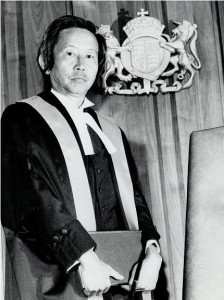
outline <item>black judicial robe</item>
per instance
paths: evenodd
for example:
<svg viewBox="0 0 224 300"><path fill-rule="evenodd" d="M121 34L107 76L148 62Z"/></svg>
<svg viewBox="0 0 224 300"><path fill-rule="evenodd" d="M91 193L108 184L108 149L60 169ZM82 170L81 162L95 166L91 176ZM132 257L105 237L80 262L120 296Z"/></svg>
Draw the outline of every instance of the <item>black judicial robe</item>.
<svg viewBox="0 0 224 300"><path fill-rule="evenodd" d="M72 193L64 158L57 140L49 126L36 110L26 103L17 103L8 107L3 114L2 119L2 223L5 231L7 247L6 284L6 300L22 299L26 300L37 299L60 299L67 300L78 299L83 296L77 282L77 273L75 267L67 274L66 270L84 253L96 245L81 223L77 220ZM111 158L94 132L90 130L91 137L93 141L94 149L99 148L99 152L92 156L85 156L75 125L66 110L57 98L51 92L45 92L38 95L45 101L56 107L68 122L80 147L87 173L94 204L97 226L97 230L128 230L127 222L122 207L118 188ZM154 226L146 203L138 187L136 171L127 141L122 132L123 140L127 157L134 190L139 226L143 233L143 240L160 238ZM104 186L111 186L109 191L105 197L99 196L96 175L102 169L108 174L107 178L108 182L104 182ZM114 204L113 209L114 218L108 217L112 207L102 210L102 206L106 207L103 200L112 194ZM97 121L97 116L92 109L87 110Z"/></svg>

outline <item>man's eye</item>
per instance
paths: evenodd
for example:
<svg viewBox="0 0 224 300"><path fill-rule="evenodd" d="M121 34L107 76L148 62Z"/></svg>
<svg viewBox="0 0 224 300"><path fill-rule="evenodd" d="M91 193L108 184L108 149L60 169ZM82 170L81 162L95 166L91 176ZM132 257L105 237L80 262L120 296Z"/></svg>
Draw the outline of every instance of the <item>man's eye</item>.
<svg viewBox="0 0 224 300"><path fill-rule="evenodd" d="M67 54L69 56L75 56L76 54L74 52L68 51Z"/></svg>
<svg viewBox="0 0 224 300"><path fill-rule="evenodd" d="M94 55L90 54L89 55L88 53L87 58L92 59L96 58L95 57Z"/></svg>

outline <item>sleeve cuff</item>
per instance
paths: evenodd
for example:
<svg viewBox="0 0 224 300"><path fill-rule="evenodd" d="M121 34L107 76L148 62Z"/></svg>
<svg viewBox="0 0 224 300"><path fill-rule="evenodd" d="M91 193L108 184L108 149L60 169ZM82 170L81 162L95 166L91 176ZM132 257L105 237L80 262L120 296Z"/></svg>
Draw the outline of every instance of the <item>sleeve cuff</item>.
<svg viewBox="0 0 224 300"><path fill-rule="evenodd" d="M79 264L79 261L77 260L67 269L67 273L69 273L70 270L74 267Z"/></svg>
<svg viewBox="0 0 224 300"><path fill-rule="evenodd" d="M60 265L67 271L71 269L83 254L92 248L96 248L96 243L91 237L78 220L75 220L67 225L57 232L56 232L52 238L51 249L55 257Z"/></svg>
<svg viewBox="0 0 224 300"><path fill-rule="evenodd" d="M150 245L154 245L158 252L159 254L160 252L160 248L159 244L157 240L149 240L146 242L145 253L147 249Z"/></svg>

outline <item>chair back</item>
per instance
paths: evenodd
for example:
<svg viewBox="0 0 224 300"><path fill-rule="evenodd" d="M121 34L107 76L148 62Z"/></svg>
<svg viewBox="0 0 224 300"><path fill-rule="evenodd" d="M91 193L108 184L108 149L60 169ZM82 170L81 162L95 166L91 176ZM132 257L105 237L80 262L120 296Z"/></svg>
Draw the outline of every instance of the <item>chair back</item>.
<svg viewBox="0 0 224 300"><path fill-rule="evenodd" d="M224 126L211 129L193 132L190 139L189 164L187 208L186 231L185 260L184 266L183 300L224 300Z"/></svg>

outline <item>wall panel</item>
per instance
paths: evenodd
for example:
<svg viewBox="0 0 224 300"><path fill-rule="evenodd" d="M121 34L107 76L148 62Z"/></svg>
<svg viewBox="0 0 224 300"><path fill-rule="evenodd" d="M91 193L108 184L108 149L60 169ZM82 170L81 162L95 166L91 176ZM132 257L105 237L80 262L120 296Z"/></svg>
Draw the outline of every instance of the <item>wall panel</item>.
<svg viewBox="0 0 224 300"><path fill-rule="evenodd" d="M49 23L54 19L62 15L71 14L71 3L63 1L1 1L2 11L1 19L2 25L2 75L3 73L2 82L3 91L2 94L2 108L20 99L32 96L34 94L41 92L43 88L43 83L42 76L36 61L37 50L44 32Z"/></svg>
<svg viewBox="0 0 224 300"><path fill-rule="evenodd" d="M223 84L224 80L223 75L224 77L224 3L222 2L212 2L211 5L212 18L214 31L214 36L216 52L217 63L218 69L217 69L219 81L220 95L224 95L224 88ZM222 113L224 117L224 97L221 97Z"/></svg>
<svg viewBox="0 0 224 300"><path fill-rule="evenodd" d="M19 54L18 43L17 20L18 18L16 6L16 2L1 2L2 15L1 22L2 33L1 38L2 36L2 62L1 66L2 72L2 104L3 108L10 103L10 98L14 102L17 98L17 97L21 98L20 83ZM10 86L13 85L13 88Z"/></svg>
<svg viewBox="0 0 224 300"><path fill-rule="evenodd" d="M155 296L155 300L182 300L182 289L185 228L189 138L192 131L202 129L224 125L224 92L223 77L224 65L223 61L224 55L224 5L220 2L196 1L16 1L2 1L2 106L4 107L17 100L40 92L43 88L42 77L36 63L36 52L42 36L49 22L59 16L66 14L72 14L89 19L97 25L106 24L111 25L115 35L123 42L126 37L122 27L142 8L148 10L150 16L158 18L166 27L165 32L170 34L174 27L172 20L180 22L185 19L198 25L198 52L203 68L196 74L194 82L191 88L176 93L134 96L104 95L97 95L91 92L89 96L96 104L96 109L114 118L127 135L137 167L143 191L151 210L153 219L161 236L161 249L164 262Z"/></svg>

